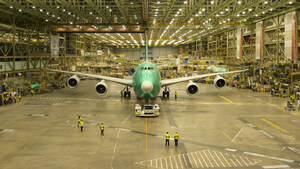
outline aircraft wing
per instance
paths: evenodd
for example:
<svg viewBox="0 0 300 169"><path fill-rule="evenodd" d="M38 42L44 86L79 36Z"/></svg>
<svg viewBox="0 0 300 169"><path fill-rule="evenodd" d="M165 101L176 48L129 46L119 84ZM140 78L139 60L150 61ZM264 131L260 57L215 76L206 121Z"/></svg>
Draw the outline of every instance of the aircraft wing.
<svg viewBox="0 0 300 169"><path fill-rule="evenodd" d="M248 69L244 70L241 70L228 72L214 73L200 75L192 76L178 78L172 79L161 80L161 84L162 88L164 86L171 85L173 84L182 82L196 79L207 77L219 75L222 75L235 73L244 72L248 70Z"/></svg>
<svg viewBox="0 0 300 169"><path fill-rule="evenodd" d="M77 72L66 71L50 69L47 69L47 70L55 72L68 73L66 74L78 75L79 77L81 76L85 77L89 77L97 79L104 80L120 84L128 86L132 86L132 80L126 79L117 78L113 77L105 76L100 75L92 74Z"/></svg>

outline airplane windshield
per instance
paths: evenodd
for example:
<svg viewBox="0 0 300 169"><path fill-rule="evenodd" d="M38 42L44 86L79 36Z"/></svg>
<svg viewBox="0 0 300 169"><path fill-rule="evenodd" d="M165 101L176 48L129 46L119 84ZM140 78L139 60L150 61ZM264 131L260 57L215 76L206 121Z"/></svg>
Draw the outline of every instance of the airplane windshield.
<svg viewBox="0 0 300 169"><path fill-rule="evenodd" d="M154 68L152 67L142 67L141 70L154 70Z"/></svg>

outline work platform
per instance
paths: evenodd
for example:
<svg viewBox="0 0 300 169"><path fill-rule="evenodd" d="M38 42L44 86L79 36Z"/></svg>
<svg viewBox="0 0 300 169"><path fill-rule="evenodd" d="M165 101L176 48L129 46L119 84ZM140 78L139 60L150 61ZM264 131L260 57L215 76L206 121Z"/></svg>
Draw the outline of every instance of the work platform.
<svg viewBox="0 0 300 169"><path fill-rule="evenodd" d="M170 99L159 97L153 101L159 105L161 112L158 118L139 118L135 116L134 106L142 103L133 94L130 99L121 97L119 92L123 89L122 85L108 83L109 91L105 96L98 96L94 89L96 81L87 80L81 82L77 89L67 88L56 90L52 93L23 97L21 103L11 104L0 108L0 140L1 144L0 161L0 168L7 169L29 169L38 168L53 169L62 168L66 169L83 168L116 169L141 169L145 168L152 169L159 168L168 169L191 168L289 168L300 168L300 128L299 111L289 111L285 109L287 99L272 97L267 93L254 93L250 90L232 88L216 89L213 85L199 84L199 94L192 97L185 93L185 83L171 86ZM166 148L164 137L167 131L172 137L177 131L180 137L178 147L175 147L173 139L170 140L170 146ZM83 133L77 126L77 118L80 114L84 123ZM104 123L105 127L104 137L100 135L99 123ZM174 91L178 91L178 99L174 99Z"/></svg>

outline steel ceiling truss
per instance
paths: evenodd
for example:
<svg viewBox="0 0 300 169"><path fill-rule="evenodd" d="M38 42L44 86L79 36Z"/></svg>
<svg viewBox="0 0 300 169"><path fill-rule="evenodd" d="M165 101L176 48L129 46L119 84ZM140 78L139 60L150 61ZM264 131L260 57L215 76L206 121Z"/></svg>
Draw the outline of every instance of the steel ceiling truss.
<svg viewBox="0 0 300 169"><path fill-rule="evenodd" d="M37 22L41 22L41 25L50 25L59 27L74 28L85 28L92 27L96 29L110 26L120 28L115 23L130 29L137 26L153 33L152 39L163 39L171 36L178 28L181 30L173 36L167 41L173 41L174 37L178 41L182 38L185 43L187 38L192 40L187 43L191 43L198 39L218 34L234 28L234 26L246 25L262 20L293 10L299 9L300 5L296 0L152 0L132 0L128 1L124 0L44 0L40 1L36 0L0 0L0 4L5 4L0 6L0 12L5 13ZM121 34L133 44L133 39L140 39L140 34L132 34L132 36ZM125 41L124 39L114 34L111 35L119 40ZM163 37L160 36L165 32ZM180 29L184 25L184 29ZM138 41L140 45L143 43Z"/></svg>

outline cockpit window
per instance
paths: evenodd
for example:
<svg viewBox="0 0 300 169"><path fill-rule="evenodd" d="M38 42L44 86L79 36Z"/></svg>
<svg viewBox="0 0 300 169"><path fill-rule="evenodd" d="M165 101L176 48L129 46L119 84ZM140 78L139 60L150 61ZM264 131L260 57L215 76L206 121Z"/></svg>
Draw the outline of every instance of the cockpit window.
<svg viewBox="0 0 300 169"><path fill-rule="evenodd" d="M141 70L154 70L154 68L152 67L142 67Z"/></svg>

